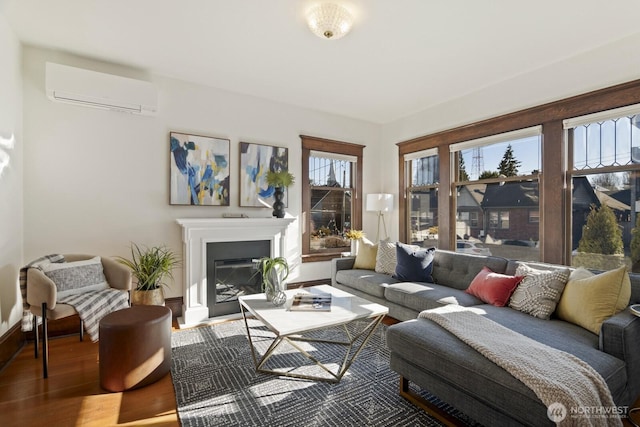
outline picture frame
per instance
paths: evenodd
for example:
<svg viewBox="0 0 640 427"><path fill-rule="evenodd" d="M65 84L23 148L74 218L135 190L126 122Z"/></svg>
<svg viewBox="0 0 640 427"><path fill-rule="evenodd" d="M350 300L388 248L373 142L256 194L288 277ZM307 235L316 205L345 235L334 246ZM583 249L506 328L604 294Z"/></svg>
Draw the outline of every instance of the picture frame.
<svg viewBox="0 0 640 427"><path fill-rule="evenodd" d="M216 137L197 135L172 131L169 136L170 162L170 205L229 206L230 194L230 140Z"/></svg>
<svg viewBox="0 0 640 427"><path fill-rule="evenodd" d="M240 206L247 207L253 207L272 208L274 201L274 188L268 185L266 181L266 175L268 171L284 171L288 170L288 148L276 146L244 142L240 142ZM288 199L286 188L283 201L286 208Z"/></svg>

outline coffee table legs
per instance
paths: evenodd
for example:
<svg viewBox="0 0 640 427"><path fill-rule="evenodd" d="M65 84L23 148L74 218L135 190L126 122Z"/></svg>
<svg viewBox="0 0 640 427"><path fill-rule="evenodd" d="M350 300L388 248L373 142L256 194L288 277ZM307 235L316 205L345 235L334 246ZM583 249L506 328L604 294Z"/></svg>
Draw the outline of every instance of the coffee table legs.
<svg viewBox="0 0 640 427"><path fill-rule="evenodd" d="M262 357L256 352L253 342L253 338L247 320L247 316L243 306L241 305L243 318L245 323L248 339L257 373L258 372L295 378L322 381L334 383L339 382L360 352L368 342L373 333L384 317L383 315L372 318L368 324L360 331L354 334L350 333L345 324L343 326L347 335L347 341L325 340L312 338L299 335L280 336L276 336ZM265 364L274 353L278 347L282 342L287 342L301 354L308 359L312 361L319 367L328 373L331 377L326 377L288 372L263 368ZM348 348L339 368L337 372L332 371L325 363L318 360L298 344L298 342L314 342L344 346Z"/></svg>

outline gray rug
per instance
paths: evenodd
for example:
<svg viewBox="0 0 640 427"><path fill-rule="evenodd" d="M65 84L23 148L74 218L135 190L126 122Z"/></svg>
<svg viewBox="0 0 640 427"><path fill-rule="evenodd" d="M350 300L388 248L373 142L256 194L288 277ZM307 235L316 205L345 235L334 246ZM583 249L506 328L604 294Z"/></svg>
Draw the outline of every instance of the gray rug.
<svg viewBox="0 0 640 427"><path fill-rule="evenodd" d="M440 426L437 421L409 403L398 395L399 376L389 369L389 355L385 340L385 326L380 326L340 382L335 384L256 373L243 321L234 321L217 325L174 332L172 336L172 364L171 373L176 395L179 418L183 426ZM316 375L327 374L285 342L268 362L267 368ZM345 355L341 346L305 343L304 348L323 362L338 361ZM260 337L253 342L261 355L274 337L259 321L249 319L252 334ZM344 329L335 329L314 332L316 337L329 338L343 337ZM353 327L362 328L363 322L356 322Z"/></svg>

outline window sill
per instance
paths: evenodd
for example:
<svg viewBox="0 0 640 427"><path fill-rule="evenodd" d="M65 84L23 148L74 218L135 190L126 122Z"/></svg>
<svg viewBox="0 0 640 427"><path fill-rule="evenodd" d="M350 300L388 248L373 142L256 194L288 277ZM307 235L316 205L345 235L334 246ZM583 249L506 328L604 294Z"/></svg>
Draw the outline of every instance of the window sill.
<svg viewBox="0 0 640 427"><path fill-rule="evenodd" d="M335 258L341 258L343 253L339 252L337 253L328 253L314 254L310 254L302 255L302 263L330 261Z"/></svg>

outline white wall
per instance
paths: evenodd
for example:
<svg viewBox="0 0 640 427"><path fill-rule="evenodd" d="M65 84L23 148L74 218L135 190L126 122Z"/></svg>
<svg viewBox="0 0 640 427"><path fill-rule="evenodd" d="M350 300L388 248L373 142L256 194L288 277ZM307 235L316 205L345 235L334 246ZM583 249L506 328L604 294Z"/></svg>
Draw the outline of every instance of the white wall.
<svg viewBox="0 0 640 427"><path fill-rule="evenodd" d="M27 260L49 253L81 252L105 255L126 255L131 241L146 245L164 244L181 253L181 231L174 219L193 217L219 217L225 212L244 212L251 216L270 217L270 209L239 208L239 141L289 147L290 168L299 183L301 179L301 145L299 135L304 134L367 145L364 156L365 193L380 191L378 179L368 183L367 176L376 176L380 127L370 123L294 107L158 76L147 76L142 72L34 47L23 47L25 116L24 120L25 148L25 224L24 249ZM231 207L169 206L169 164L168 135L171 130L231 139ZM157 117L145 117L50 102L45 96L44 84L45 61L54 62L153 81L159 89L159 111ZM290 232L288 257L296 266L292 280L302 281L329 277L329 263L300 263L299 221ZM288 213L300 218L300 184L290 188ZM169 297L182 295L182 271L176 271L176 283L168 292ZM375 227L375 215L366 214L365 229Z"/></svg>
<svg viewBox="0 0 640 427"><path fill-rule="evenodd" d="M21 320L22 302L18 284L18 273L23 261L23 158L22 115L21 50L20 43L3 16L0 13L0 53L2 57L2 66L0 66L0 337Z"/></svg>

